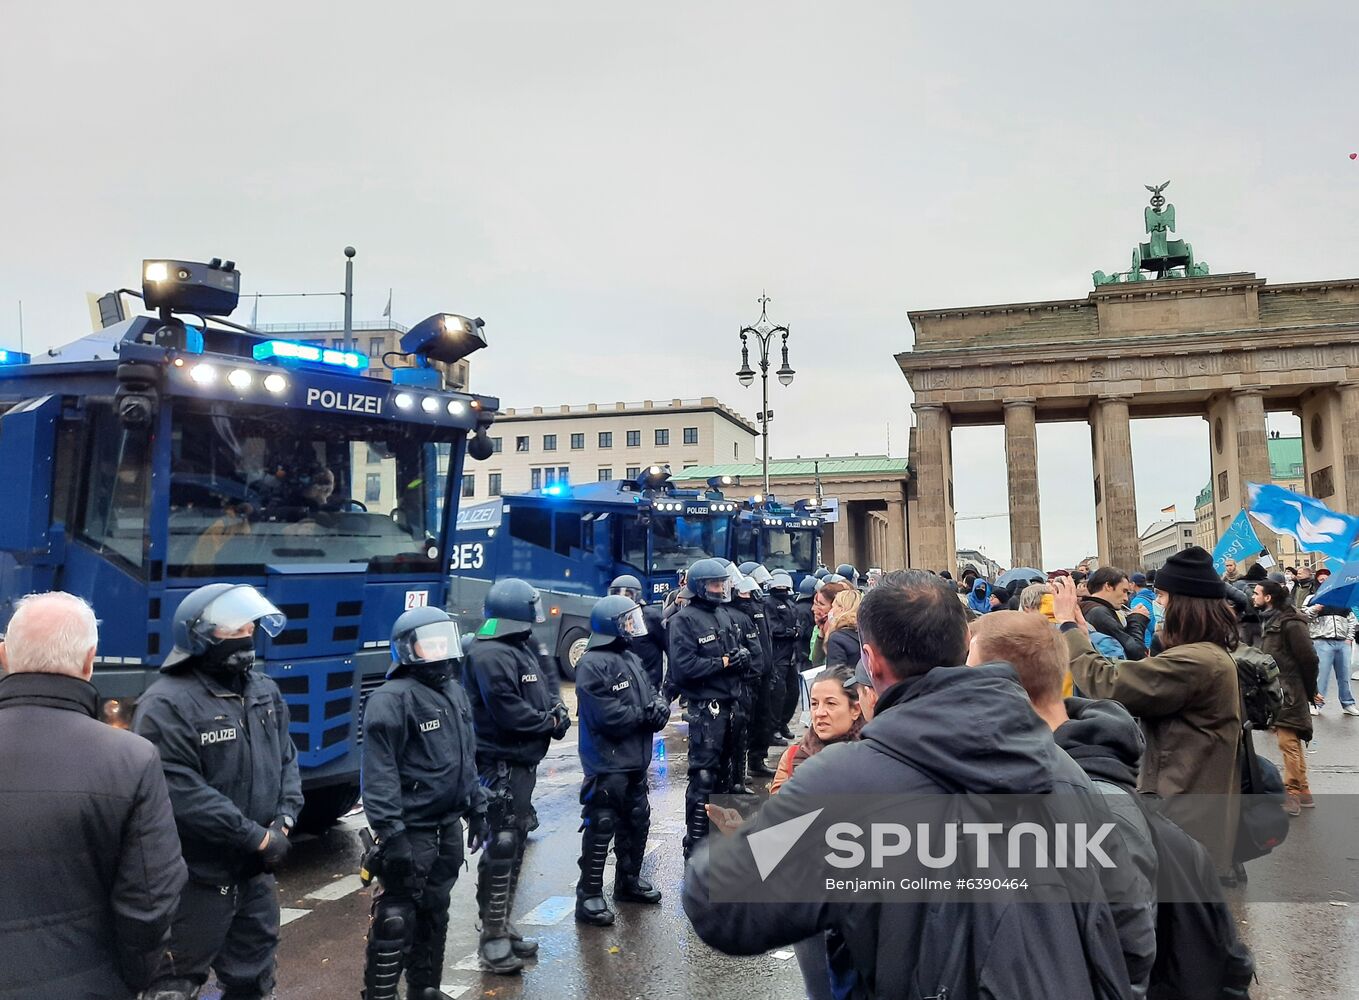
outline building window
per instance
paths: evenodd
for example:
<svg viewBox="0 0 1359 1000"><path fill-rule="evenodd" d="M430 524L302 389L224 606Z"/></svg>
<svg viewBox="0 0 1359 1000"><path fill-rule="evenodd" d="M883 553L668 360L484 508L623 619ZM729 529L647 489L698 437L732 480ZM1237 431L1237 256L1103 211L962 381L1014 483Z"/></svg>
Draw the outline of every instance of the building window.
<svg viewBox="0 0 1359 1000"><path fill-rule="evenodd" d="M501 491L502 473L488 473L488 496L495 497L501 495Z"/></svg>
<svg viewBox="0 0 1359 1000"><path fill-rule="evenodd" d="M462 489L461 494L463 498L472 498L475 494L475 475L465 473L462 480Z"/></svg>
<svg viewBox="0 0 1359 1000"><path fill-rule="evenodd" d="M491 437L492 447L492 454L499 454L503 452L503 438L499 437Z"/></svg>
<svg viewBox="0 0 1359 1000"><path fill-rule="evenodd" d="M669 442L669 433L668 429L655 429L654 436L654 442L656 446L668 446Z"/></svg>
<svg viewBox="0 0 1359 1000"><path fill-rule="evenodd" d="M380 473L367 473L365 481L365 503L375 503L379 501L381 497L381 493L382 477Z"/></svg>
<svg viewBox="0 0 1359 1000"><path fill-rule="evenodd" d="M635 467L627 467L626 472L626 478L629 480L636 480L640 474L640 467L633 466Z"/></svg>
<svg viewBox="0 0 1359 1000"><path fill-rule="evenodd" d="M366 455L367 463L371 465L380 464L383 460L383 456L379 451L372 443L368 443L366 447Z"/></svg>
<svg viewBox="0 0 1359 1000"><path fill-rule="evenodd" d="M738 460L740 456L739 449L739 443L733 443L733 457Z"/></svg>
<svg viewBox="0 0 1359 1000"><path fill-rule="evenodd" d="M552 451L557 449L557 434L543 434L543 451Z"/></svg>
<svg viewBox="0 0 1359 1000"><path fill-rule="evenodd" d="M383 351L384 343L382 337L371 337L369 344L369 357L380 358Z"/></svg>
<svg viewBox="0 0 1359 1000"><path fill-rule="evenodd" d="M612 480L613 476L613 472L611 467L600 467L598 470L598 481L601 482Z"/></svg>
<svg viewBox="0 0 1359 1000"><path fill-rule="evenodd" d="M570 446L572 450L580 450L585 448L585 433L572 433L570 436Z"/></svg>
<svg viewBox="0 0 1359 1000"><path fill-rule="evenodd" d="M529 436L524 436L516 436L516 453L529 453Z"/></svg>
<svg viewBox="0 0 1359 1000"><path fill-rule="evenodd" d="M561 484L567 484L570 480L570 472L569 467L558 467L558 482Z"/></svg>
<svg viewBox="0 0 1359 1000"><path fill-rule="evenodd" d="M699 433L697 427L685 427L683 430L683 444L688 445L697 445L699 442Z"/></svg>
<svg viewBox="0 0 1359 1000"><path fill-rule="evenodd" d="M611 432L598 432L598 447L601 449L611 449L613 436Z"/></svg>
<svg viewBox="0 0 1359 1000"><path fill-rule="evenodd" d="M640 447L640 441L641 437L640 430L630 430L626 432L626 443L627 447Z"/></svg>
<svg viewBox="0 0 1359 1000"><path fill-rule="evenodd" d="M538 490L542 488L542 469L535 468L530 470L531 481L530 490Z"/></svg>
<svg viewBox="0 0 1359 1000"><path fill-rule="evenodd" d="M556 485L556 469L553 467L548 467L543 470L543 481L544 489Z"/></svg>

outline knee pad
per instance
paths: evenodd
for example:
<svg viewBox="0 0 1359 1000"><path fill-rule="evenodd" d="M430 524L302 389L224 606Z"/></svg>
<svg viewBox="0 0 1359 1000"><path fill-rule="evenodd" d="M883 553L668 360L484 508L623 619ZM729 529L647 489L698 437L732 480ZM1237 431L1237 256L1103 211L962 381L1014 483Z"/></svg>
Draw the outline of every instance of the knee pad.
<svg viewBox="0 0 1359 1000"><path fill-rule="evenodd" d="M585 827L595 836L607 838L614 834L617 824L617 817L614 811L605 809L594 811L587 815L585 819Z"/></svg>
<svg viewBox="0 0 1359 1000"><path fill-rule="evenodd" d="M500 829L494 831L486 848L487 854L491 859L512 861L516 857L518 850L518 832L512 829Z"/></svg>
<svg viewBox="0 0 1359 1000"><path fill-rule="evenodd" d="M384 950L396 950L402 948L404 944L414 933L416 909L413 901L408 898L390 899L384 895L377 904L372 923L372 939Z"/></svg>
<svg viewBox="0 0 1359 1000"><path fill-rule="evenodd" d="M648 801L644 798L642 800L632 803L628 811L628 819L630 824L634 829L648 824L651 812Z"/></svg>
<svg viewBox="0 0 1359 1000"><path fill-rule="evenodd" d="M717 786L717 770L707 768L700 768L691 774L690 779L691 784L695 785L700 794L706 795L711 793Z"/></svg>

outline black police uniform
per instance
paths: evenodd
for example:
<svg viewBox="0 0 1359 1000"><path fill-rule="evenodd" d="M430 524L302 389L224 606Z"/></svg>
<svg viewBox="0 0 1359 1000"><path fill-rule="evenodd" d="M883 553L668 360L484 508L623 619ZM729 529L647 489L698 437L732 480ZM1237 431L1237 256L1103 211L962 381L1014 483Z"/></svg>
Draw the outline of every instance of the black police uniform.
<svg viewBox="0 0 1359 1000"><path fill-rule="evenodd" d="M686 831L684 849L686 857L708 832L708 820L704 807L711 794L730 792L730 758L735 751L733 717L741 683L741 667L734 662L725 667L722 660L746 649L746 638L725 607L698 596L668 620L669 683L689 701L686 716L689 726L688 781L686 791Z"/></svg>
<svg viewBox="0 0 1359 1000"><path fill-rule="evenodd" d="M781 716L783 727L789 726L798 708L802 689L802 672L811 669L810 643L815 624L813 609L813 596L801 596L792 604L797 623L797 637L794 644L792 665L788 674Z"/></svg>
<svg viewBox="0 0 1359 1000"><path fill-rule="evenodd" d="M557 700L554 687L538 654L538 644L529 631L498 637L479 635L466 654L463 670L464 685L470 702L477 740L476 759L480 782L487 794L488 840L479 860L477 897L481 916L483 942L511 936L510 914L522 862L531 814L531 799L536 781L536 767L546 753L557 722L552 709Z"/></svg>
<svg viewBox="0 0 1359 1000"><path fill-rule="evenodd" d="M755 731L759 714L764 708L761 697L769 665L763 631L764 613L759 598L733 597L727 610L741 630L745 646L751 653L751 663L741 674L741 683L734 720L735 750L727 765L731 770L730 790L738 793L744 790L747 758L754 758Z"/></svg>
<svg viewBox="0 0 1359 1000"><path fill-rule="evenodd" d="M382 870L382 890L374 896L368 939L365 990L368 1000L394 1000L403 963L409 990L437 989L441 982L451 889L463 864L462 817L475 825L486 811L486 796L478 781L472 713L466 694L456 682L440 678L437 671L420 664L407 666L370 695L363 716L362 793L364 810L384 852L404 839L411 861L401 875Z"/></svg>
<svg viewBox="0 0 1359 1000"><path fill-rule="evenodd" d="M643 621L646 628L645 635L634 637L630 639L630 649L640 660L654 689L658 692L662 690L664 679L664 661L666 641L662 607L658 605L644 605L642 609Z"/></svg>
<svg viewBox="0 0 1359 1000"><path fill-rule="evenodd" d="M211 968L224 989L223 1000L266 997L272 992L279 927L279 906L274 876L266 871L258 848L271 824L291 825L303 804L296 749L288 733L289 713L275 682L260 672L207 672L203 658L193 655L166 669L139 700L132 727L159 750L189 877L172 928L164 961L149 994L163 988L172 994L185 980L201 986Z"/></svg>
<svg viewBox="0 0 1359 1000"><path fill-rule="evenodd" d="M609 644L588 649L577 664L576 686L580 724L579 753L585 777L580 795L583 822L581 880L577 890L578 899L602 895L603 873L611 839L616 857L615 898L626 898L637 891L649 825L648 770L653 744L652 734L665 728L669 712L658 704L658 693L637 655L630 650L628 641L620 637Z"/></svg>
<svg viewBox="0 0 1359 1000"><path fill-rule="evenodd" d="M799 639L799 624L793 596L772 592L765 598L766 618L769 625L772 643L772 663L766 679L767 712L764 718L762 735L765 750L783 727L788 716L785 710L788 687L791 683L796 694L797 677L793 674L796 649Z"/></svg>

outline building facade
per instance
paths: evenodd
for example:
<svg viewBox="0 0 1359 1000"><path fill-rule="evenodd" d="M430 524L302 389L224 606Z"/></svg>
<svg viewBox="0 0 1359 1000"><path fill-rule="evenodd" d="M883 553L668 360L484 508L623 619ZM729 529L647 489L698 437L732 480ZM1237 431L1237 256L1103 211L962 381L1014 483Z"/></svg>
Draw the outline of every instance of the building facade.
<svg viewBox="0 0 1359 1000"><path fill-rule="evenodd" d="M1141 557L1139 567L1144 570L1159 570L1171 556L1190 547L1195 544L1195 522L1188 520L1161 520L1153 523L1139 536Z"/></svg>
<svg viewBox="0 0 1359 1000"><path fill-rule="evenodd" d="M1289 491L1306 493L1304 437L1271 436L1268 441L1271 482ZM1252 522L1257 534L1280 566L1308 566L1314 568L1322 566L1326 558L1317 553L1300 551L1294 537L1270 532L1257 522ZM1199 493L1196 506L1196 543L1210 551L1216 546L1219 536L1213 516L1212 483Z"/></svg>
<svg viewBox="0 0 1359 1000"><path fill-rule="evenodd" d="M775 459L769 462L770 492L782 503L789 504L802 499L834 500L835 514L822 531L822 562L830 568L848 562L861 572L873 567L888 570L905 568L909 545L906 532L905 503L909 475L906 459L878 455ZM698 487L714 476L732 476L739 482L725 493L744 500L762 490L762 462L743 463L723 462L675 471L675 480L684 487Z"/></svg>
<svg viewBox="0 0 1359 1000"><path fill-rule="evenodd" d="M757 426L712 396L695 399L674 399L667 402L643 401L503 409L490 430L494 451L491 457L464 472L463 497L481 500L507 493L524 492L560 484L636 478L642 469L651 465L669 465L677 479L686 468L725 462L751 461L758 455Z"/></svg>

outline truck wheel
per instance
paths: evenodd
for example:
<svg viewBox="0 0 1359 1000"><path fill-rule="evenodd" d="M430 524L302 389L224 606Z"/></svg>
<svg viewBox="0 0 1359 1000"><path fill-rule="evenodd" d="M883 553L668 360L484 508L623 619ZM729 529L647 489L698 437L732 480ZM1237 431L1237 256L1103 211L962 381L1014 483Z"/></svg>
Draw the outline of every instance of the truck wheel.
<svg viewBox="0 0 1359 1000"><path fill-rule="evenodd" d="M359 784L336 784L311 789L304 792L304 806L297 820L297 829L303 832L318 834L322 833L353 808L359 800L360 788Z"/></svg>
<svg viewBox="0 0 1359 1000"><path fill-rule="evenodd" d="M564 679L574 681L577 664L585 652L589 641L589 632L579 628L572 628L559 641L557 655L560 673Z"/></svg>

